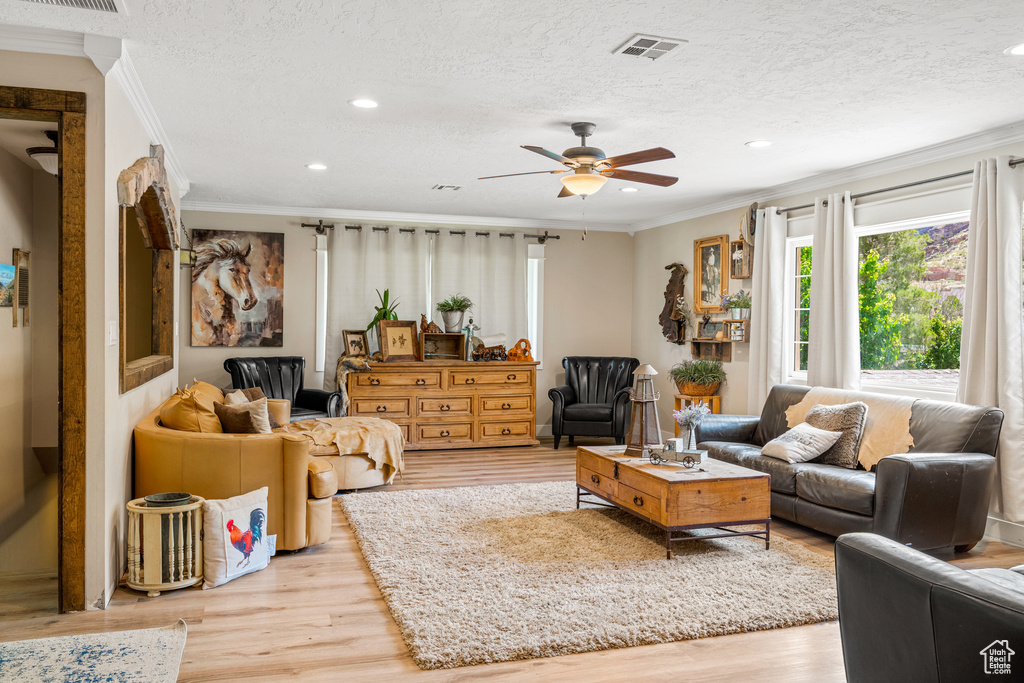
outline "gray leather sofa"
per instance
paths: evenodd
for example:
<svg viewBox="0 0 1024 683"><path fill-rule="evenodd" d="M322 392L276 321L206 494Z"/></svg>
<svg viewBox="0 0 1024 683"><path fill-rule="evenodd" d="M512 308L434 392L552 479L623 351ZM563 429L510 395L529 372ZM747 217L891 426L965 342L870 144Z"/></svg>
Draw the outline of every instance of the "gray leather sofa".
<svg viewBox="0 0 1024 683"><path fill-rule="evenodd" d="M966 552L983 537L996 465L994 455L1004 415L999 409L920 399L913 404L909 430L915 442L911 452L882 458L874 473L815 463L791 463L759 454L762 446L788 429L786 409L799 402L810 388L805 386L777 385L771 391L760 416L708 415L697 429L697 442L711 457L767 473L771 476L771 513L775 516L836 536L851 532L873 532L923 550L953 546L957 552ZM850 392L850 401L857 400L857 393Z"/></svg>
<svg viewBox="0 0 1024 683"><path fill-rule="evenodd" d="M877 535L856 533L839 537L835 546L840 628L847 680L851 683L904 683L908 681L952 683L999 680L1022 680L1024 667L1024 565L1008 569L989 568L965 570ZM1004 667L1000 661L1008 648L1015 650Z"/></svg>

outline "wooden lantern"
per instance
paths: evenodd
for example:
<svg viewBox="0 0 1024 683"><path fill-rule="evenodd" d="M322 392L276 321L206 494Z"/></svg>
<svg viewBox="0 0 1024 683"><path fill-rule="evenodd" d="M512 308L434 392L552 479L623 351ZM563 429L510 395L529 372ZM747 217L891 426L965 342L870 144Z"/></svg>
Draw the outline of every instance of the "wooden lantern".
<svg viewBox="0 0 1024 683"><path fill-rule="evenodd" d="M656 403L661 394L654 389L653 377L659 373L651 366L645 363L634 371L635 380L634 387L629 394L632 404L631 424L627 438L626 455L640 457L648 457L650 445L661 445L661 435Z"/></svg>

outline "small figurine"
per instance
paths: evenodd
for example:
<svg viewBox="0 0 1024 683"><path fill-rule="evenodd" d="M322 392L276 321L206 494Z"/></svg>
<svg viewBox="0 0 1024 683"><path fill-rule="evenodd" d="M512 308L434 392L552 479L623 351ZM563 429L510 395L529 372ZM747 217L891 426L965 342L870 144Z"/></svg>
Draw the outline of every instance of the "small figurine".
<svg viewBox="0 0 1024 683"><path fill-rule="evenodd" d="M530 342L524 338L518 341L508 352L508 359L513 361L530 362L534 360L531 354L531 347Z"/></svg>
<svg viewBox="0 0 1024 683"><path fill-rule="evenodd" d="M441 328L433 322L428 322L425 314L421 314L420 329L421 333L442 333Z"/></svg>

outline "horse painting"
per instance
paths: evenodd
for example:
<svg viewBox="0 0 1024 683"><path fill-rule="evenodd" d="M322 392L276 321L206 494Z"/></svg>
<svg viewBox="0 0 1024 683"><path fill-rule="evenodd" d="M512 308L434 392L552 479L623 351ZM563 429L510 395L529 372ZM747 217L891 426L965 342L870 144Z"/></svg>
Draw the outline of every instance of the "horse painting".
<svg viewBox="0 0 1024 683"><path fill-rule="evenodd" d="M195 231L195 264L192 270L192 346L281 346L283 247L283 234L201 231L210 235L200 240L199 231ZM277 238L278 244L267 244L261 237Z"/></svg>

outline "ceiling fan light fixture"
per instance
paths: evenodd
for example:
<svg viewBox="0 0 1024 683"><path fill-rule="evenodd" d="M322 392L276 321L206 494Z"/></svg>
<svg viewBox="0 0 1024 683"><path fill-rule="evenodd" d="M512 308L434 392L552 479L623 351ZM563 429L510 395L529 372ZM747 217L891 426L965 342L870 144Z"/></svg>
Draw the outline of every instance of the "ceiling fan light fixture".
<svg viewBox="0 0 1024 683"><path fill-rule="evenodd" d="M583 196L588 196L595 193L601 189L607 181L607 178L601 175L585 171L581 172L578 171L575 173L564 175L560 179L565 188L576 195Z"/></svg>

